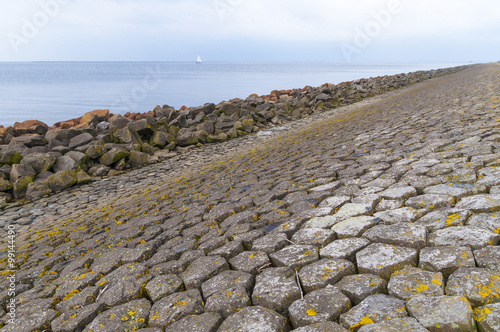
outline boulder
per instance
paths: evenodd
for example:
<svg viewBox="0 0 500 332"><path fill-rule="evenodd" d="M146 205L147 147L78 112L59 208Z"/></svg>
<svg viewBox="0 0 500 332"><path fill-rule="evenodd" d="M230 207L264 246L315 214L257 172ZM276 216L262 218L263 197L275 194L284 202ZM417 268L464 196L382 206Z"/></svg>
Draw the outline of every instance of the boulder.
<svg viewBox="0 0 500 332"><path fill-rule="evenodd" d="M55 163L56 159L53 155L46 153L47 154L41 153L32 153L25 156L21 162L22 165L28 165L32 167L35 171L37 173L45 172L50 170Z"/></svg>
<svg viewBox="0 0 500 332"><path fill-rule="evenodd" d="M13 189L13 193L15 198L18 199L24 197L25 194L27 190L29 184L33 182L33 178L29 176L25 177L23 177L14 182Z"/></svg>
<svg viewBox="0 0 500 332"><path fill-rule="evenodd" d="M88 125L94 122L94 121L98 123L107 120L107 119L109 115L109 110L105 109L101 109L103 110L96 110L85 113L80 120L80 124L86 124Z"/></svg>
<svg viewBox="0 0 500 332"><path fill-rule="evenodd" d="M130 165L134 167L139 167L146 164L148 160L148 154L134 150L133 149L130 153L129 158Z"/></svg>
<svg viewBox="0 0 500 332"><path fill-rule="evenodd" d="M59 172L55 174L48 177L47 182L50 189L54 192L58 192L68 188L76 184L78 180L77 176L77 172L74 168L73 170Z"/></svg>
<svg viewBox="0 0 500 332"><path fill-rule="evenodd" d="M5 164L12 166L13 164L17 164L20 163L23 158L20 154L19 152L12 148L9 149L1 151L0 156L0 163Z"/></svg>
<svg viewBox="0 0 500 332"><path fill-rule="evenodd" d="M129 152L123 148L112 148L100 158L100 163L106 166L109 166L129 156Z"/></svg>
<svg viewBox="0 0 500 332"><path fill-rule="evenodd" d="M214 122L210 121L204 121L204 122L196 126L196 130L199 131L199 130L203 130L209 134L214 134L215 131Z"/></svg>
<svg viewBox="0 0 500 332"><path fill-rule="evenodd" d="M85 184L91 182L92 179L85 171L81 170L79 171L78 171L76 175L77 179L77 184L80 185Z"/></svg>
<svg viewBox="0 0 500 332"><path fill-rule="evenodd" d="M128 127L124 127L126 128L118 129L113 135L113 136L118 143L131 144L142 144L142 140L137 132L133 130Z"/></svg>
<svg viewBox="0 0 500 332"><path fill-rule="evenodd" d="M187 126L187 119L185 115L180 115L173 120L169 122L169 125L170 127L175 126L179 128L186 128Z"/></svg>
<svg viewBox="0 0 500 332"><path fill-rule="evenodd" d="M155 117L160 118L165 118L168 120L171 114L172 113L176 113L175 108L172 107L167 105L164 105L160 108L158 107L154 109Z"/></svg>
<svg viewBox="0 0 500 332"><path fill-rule="evenodd" d="M94 165L96 166L92 166L88 171L89 174L93 176L98 176L98 177L107 175L109 173L110 169L111 168L104 165Z"/></svg>
<svg viewBox="0 0 500 332"><path fill-rule="evenodd" d="M31 177L33 178L36 174L35 170L29 165L15 164L14 166L13 164L10 174L10 178L11 182L15 182L19 179L25 177Z"/></svg>
<svg viewBox="0 0 500 332"><path fill-rule="evenodd" d="M162 148L169 143L173 142L176 140L175 139L172 135L165 133L161 131L156 131L152 138L151 137L150 143L152 146Z"/></svg>
<svg viewBox="0 0 500 332"><path fill-rule="evenodd" d="M193 108L190 113L190 117L193 119L197 117L198 115L202 113L205 115L207 115L211 113L215 110L215 104L211 103L210 103L205 104L205 105Z"/></svg>
<svg viewBox="0 0 500 332"><path fill-rule="evenodd" d="M86 171L91 165L91 161L90 157L85 154L81 152L73 151L69 151L65 156L69 157L75 161L80 168Z"/></svg>
<svg viewBox="0 0 500 332"><path fill-rule="evenodd" d="M19 136L27 134L32 134L45 135L48 130L48 126L44 123L40 121L36 120L26 120L21 123L17 122L13 126L15 133L13 136Z"/></svg>
<svg viewBox="0 0 500 332"><path fill-rule="evenodd" d="M27 190L25 196L28 199L33 201L41 197L49 194L53 192L52 191L49 187L46 181L34 181L36 182L29 183L27 187Z"/></svg>
<svg viewBox="0 0 500 332"><path fill-rule="evenodd" d="M47 142L44 136L39 135L35 134L36 135L33 135L17 137L12 138L12 139L9 144L10 145L12 146L18 144L22 144L29 148L31 148L37 146L43 146L47 144Z"/></svg>
<svg viewBox="0 0 500 332"><path fill-rule="evenodd" d="M6 192L12 189L13 187L12 183L6 179L0 178L0 192Z"/></svg>
<svg viewBox="0 0 500 332"><path fill-rule="evenodd" d="M51 144L54 142L59 142L63 144L61 145L68 146L69 142L71 138L70 133L70 131L66 129L52 129L45 134L45 139Z"/></svg>
<svg viewBox="0 0 500 332"><path fill-rule="evenodd" d="M218 143L226 141L228 138L228 137L225 133L221 133L217 135L208 135L206 141L209 143Z"/></svg>
<svg viewBox="0 0 500 332"><path fill-rule="evenodd" d="M138 121L132 122L128 124L128 128L136 132L141 136L150 136L154 133L154 129L153 127L154 123L152 119L153 118L148 117L147 119L143 119Z"/></svg>
<svg viewBox="0 0 500 332"><path fill-rule="evenodd" d="M233 104L234 103L224 103L220 106L220 110L225 114L229 116L234 114L239 115L241 109Z"/></svg>
<svg viewBox="0 0 500 332"><path fill-rule="evenodd" d="M93 136L91 134L87 133L83 133L81 134L76 136L71 139L69 143L69 147L70 149L74 149L78 147L82 146L89 143L93 140Z"/></svg>
<svg viewBox="0 0 500 332"><path fill-rule="evenodd" d="M56 159L56 161L53 167L54 172L56 173L64 171L68 171L74 169L78 167L78 163L72 158L66 155Z"/></svg>
<svg viewBox="0 0 500 332"><path fill-rule="evenodd" d="M195 132L184 131L182 130L178 133L177 138L177 142L180 147L185 146L194 145L198 143L198 139L194 133Z"/></svg>
<svg viewBox="0 0 500 332"><path fill-rule="evenodd" d="M131 120L129 120L125 118L120 115L115 115L109 119L109 129L121 129L127 126L130 121Z"/></svg>
<svg viewBox="0 0 500 332"><path fill-rule="evenodd" d="M97 159L106 153L108 151L101 145L94 145L89 147L88 147L85 152L86 155L92 159Z"/></svg>

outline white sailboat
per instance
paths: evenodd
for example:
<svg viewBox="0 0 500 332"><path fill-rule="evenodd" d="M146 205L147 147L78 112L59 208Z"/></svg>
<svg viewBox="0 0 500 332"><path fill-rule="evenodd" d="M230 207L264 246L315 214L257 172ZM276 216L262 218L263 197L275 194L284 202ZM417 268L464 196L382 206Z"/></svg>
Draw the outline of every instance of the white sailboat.
<svg viewBox="0 0 500 332"><path fill-rule="evenodd" d="M197 58L196 63L202 63L202 61L200 55L198 55Z"/></svg>

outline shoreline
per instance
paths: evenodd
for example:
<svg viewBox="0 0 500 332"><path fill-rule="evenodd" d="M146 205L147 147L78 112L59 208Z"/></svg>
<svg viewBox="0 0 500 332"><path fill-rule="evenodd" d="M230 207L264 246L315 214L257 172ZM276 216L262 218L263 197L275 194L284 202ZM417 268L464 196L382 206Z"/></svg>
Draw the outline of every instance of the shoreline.
<svg viewBox="0 0 500 332"><path fill-rule="evenodd" d="M266 96L251 95L245 99L232 99L226 102L176 110L168 105L158 106L152 111L144 113L128 113L123 116L110 114L108 110L97 110L89 112L78 118L59 122L52 127L35 120L18 123L11 127L0 128L0 208L38 198L67 189L75 185L84 184L103 176L117 174L127 170L158 162L194 148L210 143L220 143L234 138L257 133L262 130L312 115L355 103L364 99L432 78L472 68L477 65L470 65L434 70L368 78L336 84L327 83L317 87L306 86L300 89L273 91Z"/></svg>

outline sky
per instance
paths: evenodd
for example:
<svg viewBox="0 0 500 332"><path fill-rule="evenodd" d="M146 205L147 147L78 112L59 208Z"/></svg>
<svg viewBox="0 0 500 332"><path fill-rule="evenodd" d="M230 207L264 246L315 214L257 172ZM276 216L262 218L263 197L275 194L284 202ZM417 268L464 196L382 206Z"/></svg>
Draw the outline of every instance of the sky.
<svg viewBox="0 0 500 332"><path fill-rule="evenodd" d="M500 0L353 0L349 1L325 0L72 0L0 0L0 61L194 61L199 53L204 61L295 61L371 63L458 62L487 62L500 60Z"/></svg>

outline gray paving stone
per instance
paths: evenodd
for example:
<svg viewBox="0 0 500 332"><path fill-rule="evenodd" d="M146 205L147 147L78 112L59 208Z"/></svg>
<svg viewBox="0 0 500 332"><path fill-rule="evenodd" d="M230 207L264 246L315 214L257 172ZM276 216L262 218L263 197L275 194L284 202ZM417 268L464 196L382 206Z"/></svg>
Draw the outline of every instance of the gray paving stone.
<svg viewBox="0 0 500 332"><path fill-rule="evenodd" d="M372 204L366 204L346 203L335 213L334 217L339 221L340 221L353 217L364 215L372 215L373 213L373 208Z"/></svg>
<svg viewBox="0 0 500 332"><path fill-rule="evenodd" d="M409 199L409 198L417 195L417 193L416 189L410 186L404 186L400 187L390 188L379 193L380 196L385 199L390 200L404 200L402 201Z"/></svg>
<svg viewBox="0 0 500 332"><path fill-rule="evenodd" d="M466 221L469 217L471 213L467 210L453 209L440 209L442 210L432 211L416 221L415 220L415 224L423 226L429 231L431 232L448 227L455 226L464 226Z"/></svg>
<svg viewBox="0 0 500 332"><path fill-rule="evenodd" d="M483 332L495 332L500 330L500 303L496 303L494 304L490 304L474 309L473 313L474 315L474 319L476 320L479 331Z"/></svg>
<svg viewBox="0 0 500 332"><path fill-rule="evenodd" d="M444 281L442 273L438 272L430 272L419 268L409 267L408 266L393 273L388 284L388 289L389 295L391 295L406 301L413 297L422 295L427 296L439 296L444 295Z"/></svg>
<svg viewBox="0 0 500 332"><path fill-rule="evenodd" d="M415 249L396 246L387 244L373 243L357 253L356 256L357 265L359 273L369 273L377 275L387 280L388 280L393 272L407 265L416 266L418 258L418 251Z"/></svg>
<svg viewBox="0 0 500 332"><path fill-rule="evenodd" d="M90 324L99 313L104 311L106 307L103 303L95 303L78 309L73 311L74 312L65 313L60 316L52 321L50 325L53 332L65 332L80 331L84 329L88 324Z"/></svg>
<svg viewBox="0 0 500 332"><path fill-rule="evenodd" d="M450 182L448 183L442 184L425 188L423 191L426 194L446 195L451 196L457 201L466 196L482 194L486 193L487 189L485 185L478 185L459 183Z"/></svg>
<svg viewBox="0 0 500 332"><path fill-rule="evenodd" d="M455 204L455 200L452 196L448 195L428 194L420 195L407 199L404 206L412 207L416 209L428 209L432 210L441 208L446 207L450 207Z"/></svg>
<svg viewBox="0 0 500 332"><path fill-rule="evenodd" d="M500 233L500 214L490 213L482 213L478 214L475 214L470 217L466 224L469 226L474 226L490 230L492 232L496 233Z"/></svg>
<svg viewBox="0 0 500 332"><path fill-rule="evenodd" d="M145 288L146 293L153 302L156 302L162 298L170 295L174 293L178 292L182 289L184 285L181 279L175 275L171 274L169 275L163 275L157 276L153 279L148 282Z"/></svg>
<svg viewBox="0 0 500 332"><path fill-rule="evenodd" d="M249 273L240 271L236 271L228 270L220 273L216 276L204 282L201 287L203 296L206 300L212 295L217 292L226 290L231 288L240 287L244 287L249 294L253 288L255 279L253 275Z"/></svg>
<svg viewBox="0 0 500 332"><path fill-rule="evenodd" d="M446 287L446 294L450 296L463 296L471 303L472 307L484 306L484 305L492 303L500 302L500 272L495 271L482 268L460 268L449 277Z"/></svg>
<svg viewBox="0 0 500 332"><path fill-rule="evenodd" d="M319 228L306 228L299 230L292 236L291 241L292 242L299 245L314 245L322 247L326 245L335 240L336 236L335 232L331 230Z"/></svg>
<svg viewBox="0 0 500 332"><path fill-rule="evenodd" d="M355 267L353 263L349 261L341 259L337 259L325 258L304 267L300 270L299 275L302 286L305 292L308 293L318 289L326 287L328 285L333 285L344 277L355 273Z"/></svg>
<svg viewBox="0 0 500 332"><path fill-rule="evenodd" d="M343 238L358 237L362 235L365 231L374 226L378 223L379 219L375 217L369 216L361 216L347 219L335 225L330 229L336 233L338 238Z"/></svg>
<svg viewBox="0 0 500 332"><path fill-rule="evenodd" d="M348 311L351 307L350 301L337 287L328 286L328 287L316 290L304 296L304 299L297 300L290 305L289 314L291 324L294 329L316 323L320 323L324 321L336 321L341 314Z"/></svg>
<svg viewBox="0 0 500 332"><path fill-rule="evenodd" d="M332 242L325 247L320 249L319 253L321 259L326 258L345 259L355 263L355 257L357 252L361 250L370 244L369 240L365 238L347 238L345 239L340 239Z"/></svg>
<svg viewBox="0 0 500 332"><path fill-rule="evenodd" d="M271 262L268 255L264 252L260 251L246 251L232 258L229 262L231 269L239 271L247 272L253 274L257 274L260 268L267 266Z"/></svg>
<svg viewBox="0 0 500 332"><path fill-rule="evenodd" d="M340 325L336 323L328 321L327 321L319 323L313 324L295 329L292 331L301 332L349 332Z"/></svg>
<svg viewBox="0 0 500 332"><path fill-rule="evenodd" d="M405 302L401 300L391 296L380 294L374 294L376 295L371 295L366 298L359 304L355 306L346 313L342 314L339 321L342 326L350 331L358 331L362 326L392 319L405 317L407 314Z"/></svg>
<svg viewBox="0 0 500 332"><path fill-rule="evenodd" d="M499 243L500 239L500 235L479 227L469 226L456 226L454 227L448 227L444 229L438 230L430 234L429 237L428 242L430 246L446 246L450 245L463 246L467 245L474 249L479 249L491 245L495 245Z"/></svg>
<svg viewBox="0 0 500 332"><path fill-rule="evenodd" d="M293 269L299 269L316 261L319 259L318 251L318 247L313 245L291 245L284 248L279 251L269 255L272 262L275 266L281 267L285 266L289 267Z"/></svg>
<svg viewBox="0 0 500 332"><path fill-rule="evenodd" d="M235 287L219 291L210 296L206 301L205 308L205 312L216 312L224 318L226 318L231 315L245 307L252 305L250 298L247 293L247 290L243 287Z"/></svg>
<svg viewBox="0 0 500 332"><path fill-rule="evenodd" d="M257 239L253 241L252 248L254 250L266 252L268 254L269 254L284 248L285 247L290 244L287 234L283 232L273 232Z"/></svg>
<svg viewBox="0 0 500 332"><path fill-rule="evenodd" d="M301 297L301 292L296 280L295 274L293 270L287 267L282 267L280 268L272 268L264 270L261 274L257 276L254 289L252 295L252 304L255 306L260 306L274 310L282 315L286 315L289 307L293 302Z"/></svg>
<svg viewBox="0 0 500 332"><path fill-rule="evenodd" d="M476 261L478 267L485 268L499 272L500 272L500 246L487 246L483 248L474 251L474 257Z"/></svg>
<svg viewBox="0 0 500 332"><path fill-rule="evenodd" d="M229 331L252 332L286 332L290 330L287 319L273 310L259 306L245 307L240 311L226 319L220 326L218 331Z"/></svg>
<svg viewBox="0 0 500 332"><path fill-rule="evenodd" d="M244 251L243 245L241 241L229 241L231 242L227 243L221 247L209 252L206 256L222 256L224 259L229 260Z"/></svg>
<svg viewBox="0 0 500 332"><path fill-rule="evenodd" d="M325 216L323 217L316 217L312 218L309 220L304 224L304 228L322 228L326 229L331 227L342 220L334 216Z"/></svg>
<svg viewBox="0 0 500 332"><path fill-rule="evenodd" d="M326 207L330 207L337 210L343 205L351 201L351 197L349 196L343 195L345 196L332 196L325 199L318 205L319 208Z"/></svg>
<svg viewBox="0 0 500 332"><path fill-rule="evenodd" d="M227 262L223 257L219 256L208 256L206 257L202 257L197 259L190 264L186 270L179 275L183 281L186 289L200 288L202 283L216 275L221 272L229 269L229 266Z"/></svg>
<svg viewBox="0 0 500 332"><path fill-rule="evenodd" d="M493 195L481 194L483 195L478 195L467 197L462 198L456 205L457 208L470 210L476 213L492 213L500 210L500 195Z"/></svg>
<svg viewBox="0 0 500 332"><path fill-rule="evenodd" d="M356 274L343 277L341 281L335 284L336 287L340 288L343 293L348 296L351 301L352 305L357 305L368 296L375 294L387 294L387 281L383 279L378 276L371 274Z"/></svg>
<svg viewBox="0 0 500 332"><path fill-rule="evenodd" d="M476 327L469 302L465 298L456 296L419 296L411 299L407 302L407 309L410 315L418 320L420 324L431 331L436 331L440 330L447 331L476 331Z"/></svg>
<svg viewBox="0 0 500 332"><path fill-rule="evenodd" d="M204 313L203 302L200 292L196 289L192 289L184 292L175 293L164 298L154 303L150 310L148 323L150 327L159 327L163 328L189 315Z"/></svg>
<svg viewBox="0 0 500 332"><path fill-rule="evenodd" d="M221 323L222 323L223 319L219 314L211 312L206 313L197 315L197 314L187 316L178 321L173 323L165 328L164 332L181 332L179 331L188 332L216 332Z"/></svg>
<svg viewBox="0 0 500 332"><path fill-rule="evenodd" d="M83 331L86 332L93 332L122 331L138 329L146 324L151 306L150 302L145 299L139 299L110 309L99 314Z"/></svg>
<svg viewBox="0 0 500 332"><path fill-rule="evenodd" d="M425 332L430 331L423 327L415 318L411 317L400 317L381 322L362 326L358 331L361 332L421 332Z"/></svg>
<svg viewBox="0 0 500 332"><path fill-rule="evenodd" d="M446 280L447 278L460 267L475 267L475 263L474 256L471 250L468 246L447 246L445 247L429 247L423 248L420 252L419 263L419 267L426 270L436 272L441 272Z"/></svg>
<svg viewBox="0 0 500 332"><path fill-rule="evenodd" d="M402 200L396 200L382 199L377 205L375 208L375 212L380 212L388 210L395 210L403 207L404 201Z"/></svg>
<svg viewBox="0 0 500 332"><path fill-rule="evenodd" d="M364 232L363 236L372 242L383 243L412 248L417 249L423 249L427 244L428 231L423 227L418 225L407 223L396 223L398 224L386 225L377 225Z"/></svg>
<svg viewBox="0 0 500 332"><path fill-rule="evenodd" d="M99 297L98 302L102 302L108 307L114 307L141 298L143 290L146 286L148 282L152 277L151 275L141 275L137 276L132 276L107 284L102 290L101 296Z"/></svg>
<svg viewBox="0 0 500 332"><path fill-rule="evenodd" d="M422 217L428 210L422 209L417 210L411 207L405 207L393 210L388 210L380 212L375 213L374 216L380 219L379 223L384 224L390 224L406 222L413 222Z"/></svg>

